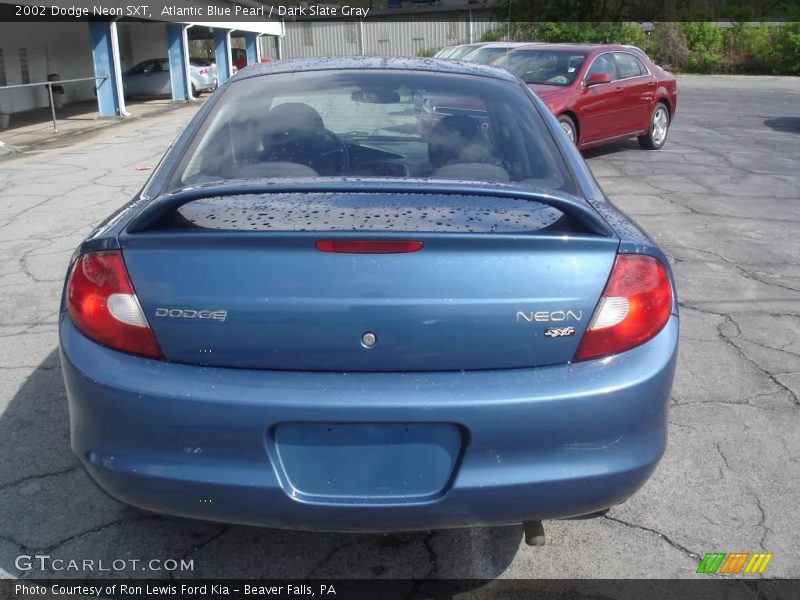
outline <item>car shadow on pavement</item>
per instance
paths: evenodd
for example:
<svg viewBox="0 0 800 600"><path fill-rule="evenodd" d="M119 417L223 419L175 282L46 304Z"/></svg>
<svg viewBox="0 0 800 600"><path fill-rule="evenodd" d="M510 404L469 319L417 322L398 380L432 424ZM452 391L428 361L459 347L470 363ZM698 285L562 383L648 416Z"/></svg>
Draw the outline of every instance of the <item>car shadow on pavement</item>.
<svg viewBox="0 0 800 600"><path fill-rule="evenodd" d="M605 156L629 150L640 149L640 147L636 139L629 139L580 151L584 158L588 160L592 158Z"/></svg>
<svg viewBox="0 0 800 600"><path fill-rule="evenodd" d="M776 131L791 133L800 134L800 117L774 117L772 118L768 118L764 120L764 125L765 125Z"/></svg>
<svg viewBox="0 0 800 600"><path fill-rule="evenodd" d="M287 531L197 521L145 513L118 503L94 487L70 449L67 402L56 349L27 377L0 417L0 576L37 578L41 577L256 578L434 578L493 579L505 571L518 551L522 535L521 526L387 534L342 534ZM155 568L147 562L153 559L191 560L192 566L180 571ZM95 560L91 569L69 570L69 560ZM33 561L33 569L19 555L50 555L47 564Z"/></svg>

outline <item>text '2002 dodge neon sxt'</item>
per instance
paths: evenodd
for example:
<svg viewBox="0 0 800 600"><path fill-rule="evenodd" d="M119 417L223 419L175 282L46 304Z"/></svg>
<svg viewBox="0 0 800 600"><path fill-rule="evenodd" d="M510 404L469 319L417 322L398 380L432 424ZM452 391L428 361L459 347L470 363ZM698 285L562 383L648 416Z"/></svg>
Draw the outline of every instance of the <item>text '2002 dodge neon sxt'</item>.
<svg viewBox="0 0 800 600"><path fill-rule="evenodd" d="M246 68L218 89L190 121L136 197L93 231L77 250L67 275L60 319L60 348L69 404L72 447L95 482L112 497L141 509L186 517L281 528L341 531L390 531L523 523L534 535L544 519L596 514L624 501L646 482L666 448L667 411L677 352L678 310L671 269L663 253L646 234L608 202L580 155L541 101L518 78L498 68L437 60L375 57L285 61ZM457 108L439 109L428 99L445 97Z"/></svg>

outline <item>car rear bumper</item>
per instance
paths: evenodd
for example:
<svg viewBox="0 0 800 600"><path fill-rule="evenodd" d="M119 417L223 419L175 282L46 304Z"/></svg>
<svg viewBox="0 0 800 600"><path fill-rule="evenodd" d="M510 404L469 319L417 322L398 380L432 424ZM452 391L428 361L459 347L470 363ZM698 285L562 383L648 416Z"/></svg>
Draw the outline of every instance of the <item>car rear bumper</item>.
<svg viewBox="0 0 800 600"><path fill-rule="evenodd" d="M215 90L217 86L217 82L216 77L209 75L203 76L197 75L192 76L192 82L194 86L198 92L210 92Z"/></svg>
<svg viewBox="0 0 800 600"><path fill-rule="evenodd" d="M62 315L60 331L62 365L69 399L72 447L96 483L116 499L147 510L195 518L296 529L384 531L502 524L586 514L623 502L647 480L665 449L668 405L677 349L678 321L675 316L651 342L612 358L543 368L463 372L411 373L336 373L239 370L172 364L126 355L89 341Z"/></svg>

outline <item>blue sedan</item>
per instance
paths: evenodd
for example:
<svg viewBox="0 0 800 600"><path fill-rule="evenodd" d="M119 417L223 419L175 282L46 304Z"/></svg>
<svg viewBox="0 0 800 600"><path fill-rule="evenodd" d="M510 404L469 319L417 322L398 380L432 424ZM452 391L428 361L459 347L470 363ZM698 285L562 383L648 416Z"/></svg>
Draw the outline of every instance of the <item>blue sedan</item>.
<svg viewBox="0 0 800 600"><path fill-rule="evenodd" d="M114 498L142 509L187 517L281 528L346 531L386 531L525 523L529 543L542 543L541 520L597 513L624 501L646 482L666 448L668 404L678 344L678 304L668 261L652 239L609 203L579 154L541 101L510 73L491 67L428 59L344 58L262 64L237 74L204 104L135 198L96 229L78 248L67 277L60 319L61 357L69 402L72 447L94 481Z"/></svg>

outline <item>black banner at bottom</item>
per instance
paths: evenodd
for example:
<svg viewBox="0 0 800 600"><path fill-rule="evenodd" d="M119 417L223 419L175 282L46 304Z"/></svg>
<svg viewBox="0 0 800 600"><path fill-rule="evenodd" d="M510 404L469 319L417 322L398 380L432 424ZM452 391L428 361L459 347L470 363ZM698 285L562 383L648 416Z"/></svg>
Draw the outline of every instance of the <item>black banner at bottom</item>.
<svg viewBox="0 0 800 600"><path fill-rule="evenodd" d="M767 598L774 600L797 598L800 580L700 579L690 580L371 580L134 580L0 580L0 598L19 600L61 599L66 600L92 598L123 600L237 600L256 599L305 600L309 599L374 600L505 599L607 600L666 600L676 598L683 600L750 600L754 598Z"/></svg>

